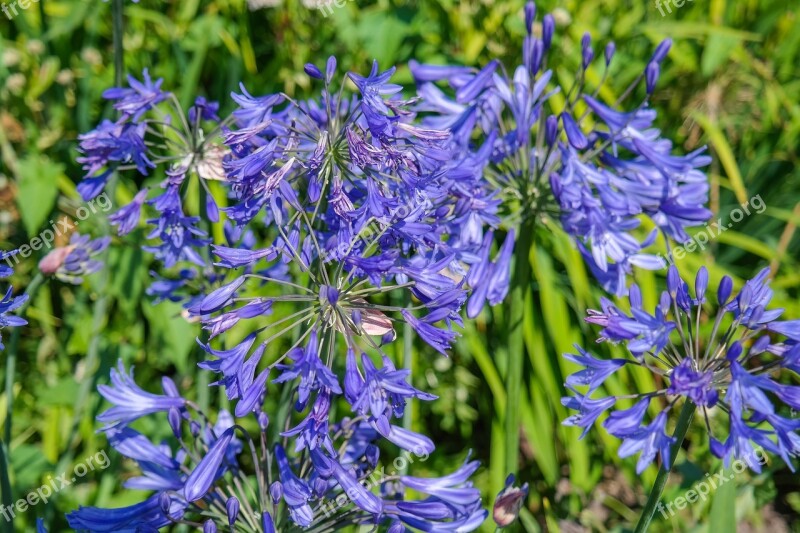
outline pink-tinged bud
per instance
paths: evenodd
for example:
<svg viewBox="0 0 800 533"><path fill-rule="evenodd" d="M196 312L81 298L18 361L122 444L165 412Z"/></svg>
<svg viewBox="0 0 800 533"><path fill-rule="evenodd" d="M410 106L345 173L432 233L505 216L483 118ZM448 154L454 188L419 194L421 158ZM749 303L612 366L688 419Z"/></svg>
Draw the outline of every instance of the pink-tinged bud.
<svg viewBox="0 0 800 533"><path fill-rule="evenodd" d="M520 510L528 493L528 487L527 483L520 488L512 486L514 478L512 474L507 479L505 489L498 494L493 509L493 518L496 524L501 528L509 526L518 518Z"/></svg>
<svg viewBox="0 0 800 533"><path fill-rule="evenodd" d="M54 275L64 263L67 257L75 247L73 244L68 246L60 247L56 248L47 254L39 263L38 267L41 272L46 275Z"/></svg>

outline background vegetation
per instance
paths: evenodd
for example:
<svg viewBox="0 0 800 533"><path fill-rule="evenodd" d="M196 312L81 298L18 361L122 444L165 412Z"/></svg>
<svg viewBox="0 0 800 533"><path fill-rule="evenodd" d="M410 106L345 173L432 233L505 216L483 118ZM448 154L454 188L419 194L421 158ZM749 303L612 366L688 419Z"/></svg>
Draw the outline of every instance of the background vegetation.
<svg viewBox="0 0 800 533"><path fill-rule="evenodd" d="M578 63L580 35L589 30L596 44L615 40L618 52L603 98L613 100L643 69L656 43L667 36L674 40L654 102L662 129L687 151L708 143L713 155L711 209L725 220L736 206L759 194L768 208L762 214L749 216L713 241L709 248L676 263L686 273L705 263L715 281L727 272L738 281L768 264L774 271L775 306L784 307L791 318L800 317L800 241L795 232L800 219L800 16L790 0L697 0L662 16L652 2L616 0L539 1L538 9L553 12L557 21L557 74L566 86ZM495 324L502 323L502 308L487 312L468 326L450 358L442 358L421 347L414 356L417 385L440 395L438 402L414 406L414 428L434 437L438 453L417 468L438 472L459 463L469 447L484 463L476 481L490 505L504 481L503 415L514 408L522 414L520 478L532 486L520 526L529 531L620 531L634 524L656 474L655 466L637 477L633 461L616 457L617 441L596 430L579 442L577 431L559 425L567 413L560 403L565 376L574 369L559 354L592 344L596 331L582 321L586 308L597 307L600 293L565 234L544 223L536 234L537 248L530 258L535 276L525 339L530 356L525 363L523 395L508 398L503 387L504 357L493 348ZM242 80L253 95L281 90L293 95L308 95L309 85L301 65L337 55L340 67L364 73L374 57L384 66L398 64L398 81L411 85L407 60L478 65L496 56L512 69L521 58L523 0L353 0L326 16L309 1L273 0L274 6L252 11L244 0L146 0L125 6L126 71L138 74L145 66L188 105L198 92L230 109L229 94ZM26 313L31 324L21 332L14 397L11 462L14 495L25 494L88 455L107 448L93 419L103 406L94 389L118 358L135 365L140 382L153 384L161 373L171 374L183 389L194 388L197 326L181 319L179 308L167 301L155 306L145 292L152 259L139 248L142 232L113 244L107 275L92 276L79 288L51 282L41 288ZM42 0L10 21L0 15L0 250L24 245L52 220L74 216L81 203L74 187L82 173L74 160L77 135L111 114L99 95L113 80L110 5L97 0ZM732 531L736 522L741 530L800 531L800 485L788 467L775 460L758 477L744 472L704 501L652 526L654 531ZM113 454L110 468L92 473L20 518L16 528L28 532L39 515L57 532L66 528L63 513L80 505L122 506L142 498L121 488L130 466ZM703 424L697 419L663 499L669 501L721 466L708 452ZM609 391L652 388L651 375L629 372L606 382ZM664 273L637 273L646 301L655 302ZM39 257L21 261L12 283L21 291L30 282ZM102 215L83 221L79 231L98 235L106 231ZM140 184L121 182L114 205L126 203ZM9 423L4 396L0 405L0 422Z"/></svg>

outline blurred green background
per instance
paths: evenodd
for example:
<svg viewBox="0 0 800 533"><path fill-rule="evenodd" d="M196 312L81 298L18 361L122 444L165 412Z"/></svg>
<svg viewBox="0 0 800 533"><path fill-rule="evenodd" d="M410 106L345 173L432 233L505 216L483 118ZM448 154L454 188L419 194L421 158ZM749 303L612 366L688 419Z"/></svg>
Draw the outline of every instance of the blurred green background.
<svg viewBox="0 0 800 533"><path fill-rule="evenodd" d="M557 20L556 76L567 87L580 59L580 35L589 30L598 51L611 39L618 50L603 97L612 101L643 69L656 43L667 36L674 40L652 105L659 111L658 126L686 152L707 143L715 160L709 169L712 210L727 221L731 209L759 195L768 208L761 214L749 216L713 241L706 250L676 263L686 273L706 264L715 283L726 272L739 281L767 265L774 271L775 306L784 307L789 318L800 318L800 239L795 232L800 219L800 7L795 0L695 0L662 16L653 2L583 0L538 2L539 12L552 12ZM508 399L503 388L505 361L495 355L493 324L502 322L502 307L487 312L468 325L450 358L442 358L421 347L415 355L415 385L440 395L439 401L414 406L414 428L431 436L438 445L436 455L416 468L438 474L459 464L468 448L485 463L475 479L489 506L504 482L503 413L518 408L522 418L520 479L532 487L518 528L530 531L624 531L634 525L657 472L654 466L637 477L634 460L620 460L615 453L619 442L597 429L580 442L576 430L559 425L568 414L560 402L565 377L575 369L559 355L577 344L592 346L597 332L582 321L586 308L598 307L599 292L567 237L553 225L542 224L531 259L535 279L525 340L528 348L522 397ZM231 110L230 94L242 80L253 95L282 90L291 95L309 95L310 86L301 66L309 61L321 64L335 53L342 69L365 72L374 57L383 66L398 65L397 81L412 86L407 61L479 65L496 56L511 70L521 58L522 0L348 1L325 17L313 0L189 0L173 1L144 0L125 4L125 70L138 75L145 66L187 105L200 93ZM194 387L197 327L184 321L173 303L153 304L144 292L152 259L141 251L142 231L112 246L106 313L93 323L102 277L93 276L78 288L51 282L39 291L28 310L29 326L22 331L17 365L11 462L14 495L23 495L86 456L107 448L94 420L102 405L94 389L118 358L135 365L138 381L147 384L167 372L186 390ZM113 81L110 4L95 0L40 0L11 21L0 15L0 249L10 249L26 243L51 221L74 216L81 203L74 188L82 173L75 162L77 137L110 113L100 95ZM667 520L657 515L652 531L761 531L800 531L800 485L795 474L776 460L760 475L744 474ZM43 516L53 532L66 529L63 513L80 505L120 506L140 500L142 495L120 488L131 467L111 452L112 465L59 492L53 501L20 515L16 529L29 532L37 516ZM708 452L706 433L698 416L663 498L670 501L721 466ZM652 390L652 375L627 371L607 381L606 391ZM637 272L636 278L650 304L656 300L664 273ZM29 283L39 257L22 260L12 281L19 291ZM122 181L114 204L123 205L141 185ZM102 216L83 222L80 232L98 235L106 231ZM95 350L98 364L86 366L86 353ZM3 396L0 417L5 424L6 400Z"/></svg>

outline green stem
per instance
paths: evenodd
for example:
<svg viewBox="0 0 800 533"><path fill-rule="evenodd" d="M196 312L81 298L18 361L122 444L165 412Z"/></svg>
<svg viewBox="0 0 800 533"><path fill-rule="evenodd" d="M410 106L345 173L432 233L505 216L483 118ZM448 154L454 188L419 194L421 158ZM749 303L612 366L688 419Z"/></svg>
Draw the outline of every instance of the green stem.
<svg viewBox="0 0 800 533"><path fill-rule="evenodd" d="M84 366L84 378L81 382L75 404L72 423L66 451L59 461L59 467L56 471L63 471L65 467L71 463L75 446L74 441L79 428L80 421L84 413L84 405L87 401L95 381L96 373L99 368L99 362L100 340L104 322L108 314L109 303L111 298L108 292L109 267L108 262L109 256L106 250L101 257L104 267L101 272L98 286L100 295L93 308L93 316L91 338ZM113 182L108 185L113 192L114 186Z"/></svg>
<svg viewBox="0 0 800 533"><path fill-rule="evenodd" d="M123 0L113 0L112 10L113 24L113 36L115 87L121 87L123 82L124 64L123 33L124 29L123 20Z"/></svg>
<svg viewBox="0 0 800 533"><path fill-rule="evenodd" d="M213 239L213 233L211 221L209 220L206 208L207 195L209 194L205 189L202 182L200 184L201 177L197 175L199 193L198 198L198 211L201 221L201 228L206 231L208 236ZM197 401L203 411L208 412L210 401L210 371L202 371L198 373L198 384ZM201 327L199 336L202 343L207 344L210 336L209 332ZM204 360L206 355L203 349L198 346L196 351L198 359L196 363ZM210 252L206 249L204 255L207 262L211 265L212 261Z"/></svg>
<svg viewBox="0 0 800 533"><path fill-rule="evenodd" d="M505 382L507 405L505 418L506 462L506 473L516 475L519 462L519 438L520 414L517 402L521 394L523 367L525 355L524 332L524 318L526 311L526 301L531 281L530 252L533 246L534 223L535 218L531 217L521 227L515 246L514 268L510 296L510 307L507 350L508 364L506 371Z"/></svg>
<svg viewBox="0 0 800 533"><path fill-rule="evenodd" d="M669 464L663 464L659 472L644 509L635 530L635 533L642 533L646 532L656 511L659 502L678 452L683 442L692 418L697 407L691 401L686 400L680 414L673 436L675 439L670 451L670 460Z"/></svg>
<svg viewBox="0 0 800 533"><path fill-rule="evenodd" d="M16 357L21 328L13 328L6 356L7 361L5 379L6 411L3 442L0 446L0 489L2 493L2 504L9 508L13 502L9 471L12 432L13 410L14 399L13 390L15 379ZM41 271L36 274L24 293L29 297L20 307L17 312L17 316L23 316L45 279ZM13 532L13 515L10 520L3 523L3 530Z"/></svg>
<svg viewBox="0 0 800 533"><path fill-rule="evenodd" d="M409 371L409 382L413 375L414 359L413 346L414 330L407 321L404 325L403 336L403 365L404 369ZM412 430L413 416L413 402L408 402L403 413L403 429ZM408 462L404 461L399 475L406 475L408 472ZM410 305L410 297L406 294L406 306Z"/></svg>

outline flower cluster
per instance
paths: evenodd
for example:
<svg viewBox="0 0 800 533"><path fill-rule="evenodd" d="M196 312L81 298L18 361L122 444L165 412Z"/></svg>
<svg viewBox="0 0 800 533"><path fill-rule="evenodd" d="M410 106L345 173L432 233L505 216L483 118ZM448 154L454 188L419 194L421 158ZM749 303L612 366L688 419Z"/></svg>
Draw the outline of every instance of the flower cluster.
<svg viewBox="0 0 800 533"><path fill-rule="evenodd" d="M67 517L74 528L95 531L152 530L175 524L248 531L329 530L351 525L371 525L391 530L472 531L488 516L470 479L479 464L468 460L457 471L436 480L400 474L371 483L389 449L426 456L436 449L432 440L399 424L410 400L430 401L436 397L413 386L410 370L397 368L390 355L400 326L445 356L458 334L463 306L470 318L507 297L515 239L548 213L558 216L605 289L622 294L632 267L659 268L662 262L645 251L659 231L678 242L688 239L685 229L706 220L707 182L700 168L709 163L702 151L680 157L652 125L655 119L647 99L627 113L602 103L583 84L595 54L587 35L575 87L566 93L566 107L555 112L549 98L558 91L546 62L555 29L551 15L543 18L541 37L534 37L535 8L527 5L523 63L510 79L496 60L482 69L411 64L419 84L417 97L404 98L401 87L390 82L395 69L339 76L334 56L322 67L308 63L304 71L321 89L318 97L299 101L283 93L255 96L242 87L232 97L237 109L221 120L217 105L199 97L185 114L175 97L147 74L104 94L121 116L81 136L80 159L87 174L78 188L86 200L100 194L116 172L163 173L160 193L149 199L146 187L110 218L122 236L136 229L146 204L154 213L147 249L171 271L155 277L147 291L154 299L181 302L187 319L203 325L201 370L213 373L232 407L215 417L186 398L165 378L161 395L142 390L121 364L100 392L113 406L99 417L113 447L139 464L143 474L126 482L129 487L155 491L145 502L117 510L82 508ZM509 480L493 512L502 527L515 521L529 488ZM152 415L164 417L174 436L172 443L155 444L129 426L139 418ZM674 376L692 402L712 402L711 382L695 379L696 368L681 367ZM573 422L588 425L615 401L577 397L568 403L582 412ZM68 276L91 269L87 254L52 258L43 266ZM649 65L627 94L643 80L650 95L670 42L658 46ZM629 361L615 361L572 378L570 385L600 380ZM224 242L213 242L204 225L224 219ZM638 227L646 216L658 229L640 241ZM648 338L658 336L648 320L632 330ZM280 398L280 411L267 414L267 395ZM606 73L615 49L610 44L605 53ZM191 191L200 191L199 202L186 201ZM575 360L596 364L587 353ZM492 254L498 232L503 240ZM407 498L409 490L425 499Z"/></svg>
<svg viewBox="0 0 800 533"><path fill-rule="evenodd" d="M602 424L609 433L622 440L618 455L624 457L640 453L636 471L642 472L659 454L664 464L670 464L670 448L675 439L666 434L666 425L671 413L682 400L702 413L709 433L711 451L726 462L751 456L755 445L778 455L792 468L791 457L800 453L800 421L781 415L782 410L800 410L800 386L784 384L772 378L781 373L796 375L800 370L800 320L779 320L783 309L768 309L772 294L766 269L747 282L738 293L733 294L733 282L728 276L722 278L716 291L716 309L712 311L708 271L703 267L697 272L693 293L673 265L668 272L668 290L662 293L658 304L652 312L644 309L641 293L636 285L631 285L627 312L604 299L601 311L590 311L587 321L603 327L598 340L624 344L631 356L623 359L599 359L578 347L579 354L565 357L585 368L567 378L567 386L574 395L563 399L564 405L578 412L564 423L584 428L584 436L597 419L621 400L634 402L632 406L612 411ZM607 378L626 365L635 365L653 372L665 387L651 392L621 397L591 398ZM648 408L654 400L662 406L652 420L646 421ZM581 393L578 387L589 387Z"/></svg>
<svg viewBox="0 0 800 533"><path fill-rule="evenodd" d="M112 447L138 462L144 474L126 484L156 491L142 504L110 511L84 507L68 516L72 527L96 531L163 527L172 523L209 522L208 529L232 525L243 530L267 531L349 524L384 524L394 532L406 529L464 531L476 529L486 518L478 490L468 481L479 465L470 460L454 473L434 480L399 474L379 481L379 494L365 488L381 463L380 442L426 457L436 448L431 440L398 424L409 401L436 399L410 384L410 371L396 368L385 347L396 339L397 323L407 324L431 347L444 355L457 335L453 327L461 324L460 310L467 298L463 280L478 266L489 272L495 265L481 256L482 235L475 241L463 238L464 210L450 191L459 184L441 168L449 159L448 132L414 125L413 101L399 98L400 87L389 82L395 69L380 72L376 63L368 75L347 74L359 94L346 94L345 81L333 89L337 66L332 56L323 70L309 63L305 72L323 86L320 98L299 102L283 94L254 97L243 88L233 97L238 106L224 135L226 154L222 166L228 206L220 210L230 221L224 245L213 245L213 276L186 268L174 279L157 278L148 291L158 298L184 302L188 319L200 321L210 339L200 343L208 358L199 367L214 374L234 408L212 424L204 411L179 395L172 381L165 380L162 395L145 392L120 367L100 392L114 406L100 416ZM145 75L145 83L107 93L124 117L114 128L146 131L153 127L141 117L168 96ZM141 416L164 413L178 445L169 452L127 426ZM278 388L295 413L267 415L263 408L268 389ZM165 194L152 205L160 212L166 194L179 206L180 181L169 168ZM135 225L144 194L140 193L137 207L124 206L117 218ZM176 241L167 266L193 259L181 252L193 245ZM146 171L152 158L141 151L127 159ZM110 159L101 159L91 172L107 172ZM427 495L424 500L406 500L406 490ZM242 490L254 479L255 492Z"/></svg>
<svg viewBox="0 0 800 533"><path fill-rule="evenodd" d="M190 188L190 177L197 176L203 203L202 208L208 220L219 221L219 210L209 189L208 181L223 180L222 160L225 154L219 135L224 124L218 115L218 104L199 96L188 112L184 113L174 94L161 89L163 79L153 80L145 69L142 82L129 76L129 87L108 89L103 95L121 116L116 122L105 120L95 130L80 136L79 160L87 174L77 187L84 200L90 200L101 193L115 173L136 170L140 176L147 176L156 168L163 167L166 178L161 184L162 192L147 201L148 189L142 189L133 200L110 217L120 235L127 235L138 225L144 203L151 205L158 216L147 221L153 228L148 237L157 242L148 249L169 268L180 261L188 261L200 266L206 265L201 253L209 243L204 229L200 228L200 217L185 215L184 197Z"/></svg>
<svg viewBox="0 0 800 533"><path fill-rule="evenodd" d="M19 327L27 324L26 320L11 313L20 308L29 297L25 295L13 297L13 287L9 286L5 293L0 299L0 350L4 349L2 338L2 328L9 327ZM14 255L17 251L4 252L0 251L0 279L9 278L13 273L13 269L8 264L3 264L6 260Z"/></svg>
<svg viewBox="0 0 800 533"><path fill-rule="evenodd" d="M468 236L478 238L483 223L496 224L498 211L512 228L518 224L528 228L538 219L551 214L559 218L563 229L574 238L590 270L606 290L621 295L626 293L626 277L636 267L654 270L666 266L661 258L644 250L654 242L658 232L681 243L690 238L684 229L704 223L712 214L706 209L708 186L706 175L698 170L711 162L702 149L684 156L674 154L672 143L653 127L657 112L648 107L648 99L655 86L663 60L669 51L670 40L663 41L656 49L648 65L622 96L631 95L644 79L647 96L628 112L605 104L596 98L600 87L605 82L615 51L614 43L606 45L602 59L596 59L589 33L582 38L582 54L575 85L565 91L555 83L547 62L555 31L554 18L549 14L542 17L540 37L533 34L536 8L531 2L525 8L527 34L523 46L523 62L509 76L496 59L477 72L470 68L411 64L422 101L417 108L426 114L423 126L450 129L453 157L448 173L461 184L456 192L470 208ZM604 73L600 85L592 90L585 87L587 68L601 60ZM644 216L657 228L640 241L636 236ZM484 296L475 290L473 298L482 301L470 307L470 317L479 313ZM551 96L560 92L566 100L563 109L551 105ZM448 92L436 85L446 81Z"/></svg>

